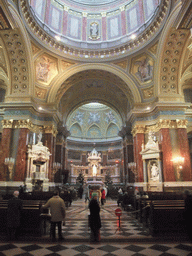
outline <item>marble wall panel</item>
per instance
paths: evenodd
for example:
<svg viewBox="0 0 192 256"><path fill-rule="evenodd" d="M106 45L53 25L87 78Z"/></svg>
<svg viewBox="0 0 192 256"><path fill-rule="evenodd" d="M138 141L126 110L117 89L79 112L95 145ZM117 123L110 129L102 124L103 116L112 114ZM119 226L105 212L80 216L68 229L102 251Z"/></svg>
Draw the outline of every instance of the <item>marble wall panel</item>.
<svg viewBox="0 0 192 256"><path fill-rule="evenodd" d="M143 162L142 157L140 153L142 150L142 143L144 143L144 133L137 133L134 138L134 157L136 164L136 166L138 174L138 180L136 181L141 182L145 181L144 180L143 173Z"/></svg>
<svg viewBox="0 0 192 256"><path fill-rule="evenodd" d="M16 161L15 167L15 171L13 180L16 181L23 181L24 183L25 177L25 176L27 168L27 148L28 140L29 130L26 128L21 128L19 132L18 147Z"/></svg>
<svg viewBox="0 0 192 256"><path fill-rule="evenodd" d="M190 181L192 180L191 163L190 154L189 143L187 135L187 132L185 128L178 128L179 145L181 156L184 157L184 162L182 175L183 181Z"/></svg>
<svg viewBox="0 0 192 256"><path fill-rule="evenodd" d="M8 174L8 170L6 165L4 165L5 158L9 157L10 150L10 146L12 133L12 129L10 128L4 128L2 134L1 144L0 159L0 181L6 181L8 177L7 174Z"/></svg>
<svg viewBox="0 0 192 256"><path fill-rule="evenodd" d="M160 135L162 139L161 144L160 142L163 156L163 181L166 182L176 181L176 179L173 166L172 157L172 148L170 135L169 128L164 128L160 130Z"/></svg>

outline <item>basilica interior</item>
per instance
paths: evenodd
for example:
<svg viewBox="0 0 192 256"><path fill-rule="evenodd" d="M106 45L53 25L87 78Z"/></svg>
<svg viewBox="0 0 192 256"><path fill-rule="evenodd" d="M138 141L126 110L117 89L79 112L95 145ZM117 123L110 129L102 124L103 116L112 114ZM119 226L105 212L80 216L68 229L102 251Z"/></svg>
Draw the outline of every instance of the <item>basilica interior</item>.
<svg viewBox="0 0 192 256"><path fill-rule="evenodd" d="M177 191L192 187L191 159L192 151L191 135L192 131L191 92L192 74L191 1L173 0L138 0L98 1L54 0L50 1L26 0L17 1L6 0L1 1L0 14L0 128L1 135L0 152L0 189L4 191L26 184L29 191L33 191L34 181L43 184L43 190L48 191L57 184L67 183L75 185L80 172L88 179L94 178L103 182L107 173L110 175L113 183L140 187L143 191ZM89 154L94 151L101 158L89 161Z"/></svg>
<svg viewBox="0 0 192 256"><path fill-rule="evenodd" d="M84 186L91 184L109 185L127 190L161 194L165 193L180 194L187 190L192 192L192 1L186 0L0 0L0 195L11 194L20 187L25 186L27 192L31 193L36 190L46 193L63 186L78 188L78 178L83 176ZM88 251L93 250L98 255L129 255L155 255L166 255L161 253L166 251L170 255L187 255L192 249L190 244L183 245L177 244L184 240L174 237L174 245L168 238L165 245L152 245L158 242L137 224L132 216L123 211L124 228L127 231L120 235L120 226L116 229L117 219L114 215L115 201L108 200L101 212L103 225L102 238L106 243L113 242L113 246L108 244L98 247L73 244L62 246L15 244L0 244L1 255L61 255L65 252L69 255L91 255ZM85 201L72 202L73 207L67 209L67 224L63 229L69 242L82 242L88 239L87 222L88 207ZM144 244L127 245L127 241L139 241ZM5 209L4 205L0 205L0 210Z"/></svg>

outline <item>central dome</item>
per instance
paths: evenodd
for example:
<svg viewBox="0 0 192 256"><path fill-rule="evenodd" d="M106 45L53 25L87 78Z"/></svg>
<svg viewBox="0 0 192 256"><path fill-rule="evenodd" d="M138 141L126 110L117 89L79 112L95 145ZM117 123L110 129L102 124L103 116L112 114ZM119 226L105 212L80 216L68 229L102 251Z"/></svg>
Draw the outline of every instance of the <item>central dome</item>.
<svg viewBox="0 0 192 256"><path fill-rule="evenodd" d="M69 2L73 2L75 3L87 5L92 6L98 6L102 5L116 3L120 1L117 0L72 0ZM65 0L64 2L66 2Z"/></svg>

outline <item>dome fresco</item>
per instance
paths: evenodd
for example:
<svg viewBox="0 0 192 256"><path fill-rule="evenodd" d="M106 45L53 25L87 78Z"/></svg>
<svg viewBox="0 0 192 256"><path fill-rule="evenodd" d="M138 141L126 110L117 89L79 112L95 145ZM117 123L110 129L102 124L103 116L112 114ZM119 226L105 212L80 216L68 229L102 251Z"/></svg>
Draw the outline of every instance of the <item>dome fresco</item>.
<svg viewBox="0 0 192 256"><path fill-rule="evenodd" d="M33 13L38 22L44 30L52 36L58 38L63 44L68 44L85 49L103 49L109 46L113 46L121 44L131 40L131 36L134 32L138 34L145 30L148 25L152 22L159 8L161 0L121 0L117 1L109 0L80 0L78 1L74 0L70 1L60 0L50 0L52 1L44 0L30 0L29 3L33 11Z"/></svg>
<svg viewBox="0 0 192 256"><path fill-rule="evenodd" d="M118 133L122 126L122 122L121 118L119 114L109 107L103 104L97 103L90 103L82 106L78 108L68 117L67 122L67 127L70 132L70 137L74 138L89 139L97 139L97 140L109 138L118 138Z"/></svg>

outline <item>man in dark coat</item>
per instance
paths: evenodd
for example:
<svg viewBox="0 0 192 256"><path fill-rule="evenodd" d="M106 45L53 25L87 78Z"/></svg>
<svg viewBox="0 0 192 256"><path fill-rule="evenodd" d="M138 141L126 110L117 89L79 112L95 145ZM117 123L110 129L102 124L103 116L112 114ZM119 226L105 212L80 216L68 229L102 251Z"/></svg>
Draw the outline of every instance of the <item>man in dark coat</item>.
<svg viewBox="0 0 192 256"><path fill-rule="evenodd" d="M19 229L20 225L20 221L22 208L22 200L18 198L19 194L19 191L15 191L13 194L13 198L12 198L8 201L7 216L7 221L8 235L8 239L11 240L17 239Z"/></svg>
<svg viewBox="0 0 192 256"><path fill-rule="evenodd" d="M91 241L97 241L97 243L100 239L100 231L101 225L100 212L100 208L99 204L97 200L97 196L95 195L94 195L89 204L90 214L89 221L89 225L91 229Z"/></svg>

